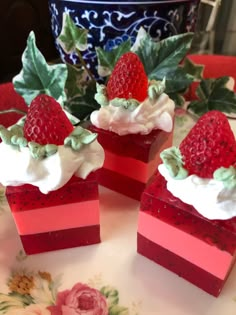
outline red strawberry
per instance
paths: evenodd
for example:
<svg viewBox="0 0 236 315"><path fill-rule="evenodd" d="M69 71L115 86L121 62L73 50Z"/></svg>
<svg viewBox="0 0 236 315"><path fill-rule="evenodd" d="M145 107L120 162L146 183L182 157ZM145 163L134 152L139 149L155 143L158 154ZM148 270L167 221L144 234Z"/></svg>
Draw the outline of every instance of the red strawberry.
<svg viewBox="0 0 236 315"><path fill-rule="evenodd" d="M41 94L36 97L31 103L27 113L26 120L24 126L24 134L25 138L29 141L34 141L38 143L43 145L48 144L54 144L59 145L63 144L64 140L73 130L73 126L62 109L59 103L52 97L47 95Z"/></svg>
<svg viewBox="0 0 236 315"><path fill-rule="evenodd" d="M226 116L222 113L216 110L208 112L201 117L180 145L180 150L183 157L184 166L189 172L189 174L195 174L203 178L212 178L215 170L221 167L227 168L236 162L236 141Z"/></svg>
<svg viewBox="0 0 236 315"><path fill-rule="evenodd" d="M143 66L138 56L135 53L129 52L121 56L121 57L116 64L107 84L107 91L108 99L111 100L117 97L122 98L128 99L133 98L141 102L147 97L148 79Z"/></svg>

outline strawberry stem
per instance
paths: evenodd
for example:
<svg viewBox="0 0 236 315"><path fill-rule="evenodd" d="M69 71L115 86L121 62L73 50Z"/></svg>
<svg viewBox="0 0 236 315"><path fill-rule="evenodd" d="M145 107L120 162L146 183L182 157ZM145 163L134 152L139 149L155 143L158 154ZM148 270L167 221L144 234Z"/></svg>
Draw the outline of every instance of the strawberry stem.
<svg viewBox="0 0 236 315"><path fill-rule="evenodd" d="M76 52L78 55L80 62L86 71L93 82L97 82L96 81L93 75L89 69L88 68L82 56L80 51L77 49Z"/></svg>

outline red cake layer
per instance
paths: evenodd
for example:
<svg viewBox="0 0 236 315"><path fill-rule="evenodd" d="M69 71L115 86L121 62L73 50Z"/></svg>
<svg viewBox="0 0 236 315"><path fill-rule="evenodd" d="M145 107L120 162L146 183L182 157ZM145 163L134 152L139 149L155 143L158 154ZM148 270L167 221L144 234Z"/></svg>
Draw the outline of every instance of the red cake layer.
<svg viewBox="0 0 236 315"><path fill-rule="evenodd" d="M144 211L155 217L176 227L181 230L186 232L222 250L226 250L233 255L236 249L236 218L228 220L209 220L201 215L191 206L184 203L180 200L172 195L166 188L166 181L158 172L152 182L145 191L142 196L141 205L141 211Z"/></svg>
<svg viewBox="0 0 236 315"><path fill-rule="evenodd" d="M100 225L95 225L93 226L89 226L70 229L50 232L30 235L20 235L21 240L26 254L33 254L63 249L76 247L88 245L95 244L100 242Z"/></svg>
<svg viewBox="0 0 236 315"><path fill-rule="evenodd" d="M105 187L132 198L136 200L140 200L141 196L142 193L146 186L146 184L142 182L138 181L126 176L117 173L104 168L97 170L98 176L99 184Z"/></svg>
<svg viewBox="0 0 236 315"><path fill-rule="evenodd" d="M161 130L153 130L149 135L132 134L120 136L118 134L98 128L92 125L91 124L88 128L93 132L98 134L98 141L102 146L106 150L118 155L122 156L131 157L138 160L142 161L146 163L155 158L157 153L163 145L163 144L167 144L166 148L172 145L173 132L168 133Z"/></svg>
<svg viewBox="0 0 236 315"><path fill-rule="evenodd" d="M169 270L175 273L179 276L184 278L198 287L212 295L217 297L220 293L228 275L223 280L218 278L212 274L197 266L168 250L159 245L154 243L138 233L137 244L138 242L137 248L139 253Z"/></svg>
<svg viewBox="0 0 236 315"><path fill-rule="evenodd" d="M6 196L9 204L13 212L18 211L22 211L29 210L46 207L55 206L57 205L98 199L98 186L97 179L96 175L92 173L84 180L77 177L73 177L68 183L58 190L49 192L48 194L44 194L39 191L38 187L33 186L28 184L19 186L8 186L6 189Z"/></svg>

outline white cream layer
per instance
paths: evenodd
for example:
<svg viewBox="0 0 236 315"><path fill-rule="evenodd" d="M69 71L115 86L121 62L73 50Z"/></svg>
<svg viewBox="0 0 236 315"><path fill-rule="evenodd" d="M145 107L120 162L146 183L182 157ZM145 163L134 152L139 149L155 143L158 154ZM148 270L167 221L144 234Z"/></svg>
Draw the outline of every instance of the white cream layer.
<svg viewBox="0 0 236 315"><path fill-rule="evenodd" d="M159 172L166 179L167 183L167 188L174 196L178 198L185 203L191 205L203 216L209 219L220 219L225 220L230 219L236 215L236 189L232 189L230 190L224 187L222 182L212 179L204 179L199 177L195 175L191 175L184 179L175 179L170 176L169 173L164 164L160 164L158 168Z"/></svg>
<svg viewBox="0 0 236 315"><path fill-rule="evenodd" d="M0 182L5 186L17 186L25 184L31 184L38 187L42 193L46 194L51 191L56 190L65 185L70 179L74 175L84 179L89 175L89 173L96 170L102 166L104 161L104 151L100 144L96 140L93 142L83 147L78 151L73 151L70 147L58 146L58 152L49 157L41 159L34 159L31 155L28 147L18 148L13 148L13 146L0 143Z"/></svg>
<svg viewBox="0 0 236 315"><path fill-rule="evenodd" d="M148 98L132 111L125 109L122 107L116 107L110 104L107 106L101 107L99 110L92 112L90 119L91 119L92 124L99 128L117 133L118 135L135 134L149 134L152 130L156 129L160 129L170 133L173 127L174 103L166 93L162 93L160 97L152 104Z"/></svg>

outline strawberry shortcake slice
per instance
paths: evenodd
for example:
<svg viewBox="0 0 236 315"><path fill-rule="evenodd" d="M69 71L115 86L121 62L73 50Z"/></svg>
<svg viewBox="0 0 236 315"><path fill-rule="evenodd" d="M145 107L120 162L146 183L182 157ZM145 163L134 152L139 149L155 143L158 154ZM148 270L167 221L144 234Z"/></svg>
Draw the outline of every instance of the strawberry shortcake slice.
<svg viewBox="0 0 236 315"><path fill-rule="evenodd" d="M6 196L13 215L20 238L26 254L33 254L48 251L92 244L100 242L100 231L98 185L94 171L102 166L104 159L104 151L96 139L96 135L79 126L74 128L59 104L51 97L47 95L39 95L30 104L26 118L23 125L16 124L7 129L2 126L0 128L0 136L2 140L0 144L0 182L6 187Z"/></svg>
<svg viewBox="0 0 236 315"><path fill-rule="evenodd" d="M164 92L165 82L149 81L139 57L134 52L128 52L121 56L115 66L106 86L104 85L97 85L97 93L94 97L101 106L99 110L94 111L91 115L91 123L90 130L98 134L98 140L105 150L105 161L103 167L98 172L99 176L98 179L100 184L106 187L130 197L139 200L142 192L150 180L156 169L156 165L160 162L159 154L161 150L172 145L174 106L174 102Z"/></svg>
<svg viewBox="0 0 236 315"><path fill-rule="evenodd" d="M215 296L219 295L228 276L234 264L236 256L236 145L235 138L226 116L221 112L214 110L206 113L199 120L179 146L164 150L161 154L163 164L159 165L158 172L152 182L142 195L138 224L138 237L137 244L139 253L170 270L207 292Z"/></svg>

